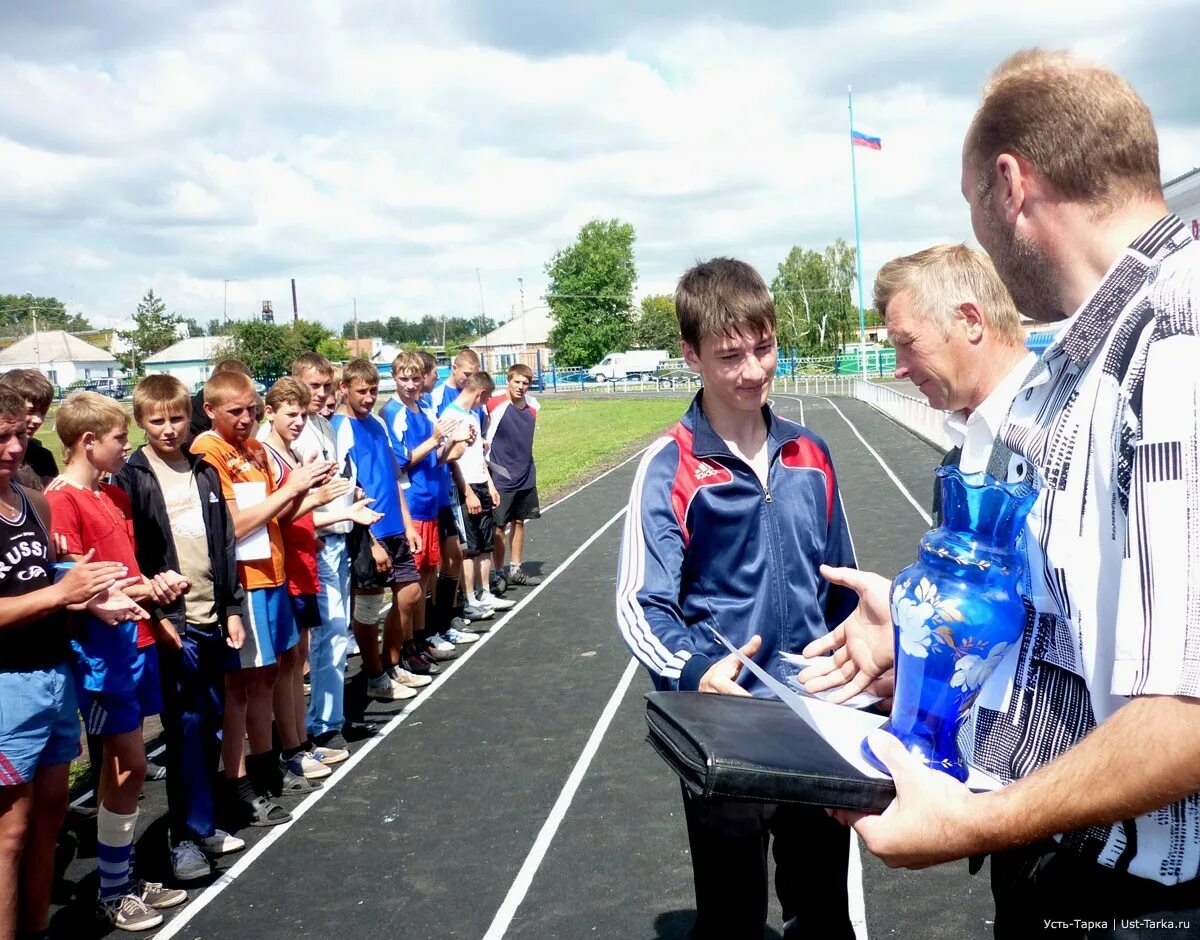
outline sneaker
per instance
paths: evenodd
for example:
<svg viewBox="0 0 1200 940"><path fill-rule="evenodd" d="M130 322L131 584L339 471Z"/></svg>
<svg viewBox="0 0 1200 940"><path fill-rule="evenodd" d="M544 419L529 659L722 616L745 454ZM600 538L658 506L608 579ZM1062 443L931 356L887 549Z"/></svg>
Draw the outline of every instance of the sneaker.
<svg viewBox="0 0 1200 940"><path fill-rule="evenodd" d="M515 607L516 602L511 600L498 598L489 590L480 592L477 596L477 603L484 607L497 611L507 610Z"/></svg>
<svg viewBox="0 0 1200 940"><path fill-rule="evenodd" d="M476 600L464 606L464 616L469 619L472 623L493 618L495 614L494 609L483 605Z"/></svg>
<svg viewBox="0 0 1200 940"><path fill-rule="evenodd" d="M301 752L284 761L285 767L293 774L309 780L318 780L330 776L333 771L309 752Z"/></svg>
<svg viewBox="0 0 1200 940"><path fill-rule="evenodd" d="M245 848L246 843L242 839L220 829L215 829L212 836L201 840L200 847L205 853L211 856L220 856L237 852Z"/></svg>
<svg viewBox="0 0 1200 940"><path fill-rule="evenodd" d="M480 634L489 633L495 624L485 621L473 620L468 622L468 625L463 630L476 634Z"/></svg>
<svg viewBox="0 0 1200 940"><path fill-rule="evenodd" d="M413 659L414 665L418 660L427 667L428 672L422 672L419 667L415 669L410 666L405 667L417 674L421 674L436 675L442 673L442 668L434 654L427 649L422 649Z"/></svg>
<svg viewBox="0 0 1200 940"><path fill-rule="evenodd" d="M345 749L325 746L321 745L316 745L307 753L312 757L324 765L331 766L341 763L349 758L349 751Z"/></svg>
<svg viewBox="0 0 1200 940"><path fill-rule="evenodd" d="M508 585L508 581L506 575L502 572L493 571L490 575L489 580L489 586L490 590L493 594L498 596L502 595L506 592Z"/></svg>
<svg viewBox="0 0 1200 940"><path fill-rule="evenodd" d="M453 643L440 634L434 634L427 639L427 649L438 661L453 659L456 655Z"/></svg>
<svg viewBox="0 0 1200 940"><path fill-rule="evenodd" d="M163 916L148 906L141 898L134 894L128 894L109 900L100 899L98 903L98 914L118 929L128 931L139 931L151 929L160 925L163 921Z"/></svg>
<svg viewBox="0 0 1200 940"><path fill-rule="evenodd" d="M394 682L398 683L411 689L423 688L431 684L432 678L427 675L418 675L400 666L395 666L388 669L388 674Z"/></svg>
<svg viewBox="0 0 1200 940"><path fill-rule="evenodd" d="M208 859L195 842L191 841L184 841L170 850L170 857L172 869L175 879L179 881L187 881L205 878L211 874L211 865Z"/></svg>
<svg viewBox="0 0 1200 940"><path fill-rule="evenodd" d="M188 900L188 895L186 890L178 888L169 888L160 883L141 880L134 883L132 893L136 896L148 907L155 910L162 910L171 908L184 903Z"/></svg>
<svg viewBox="0 0 1200 940"><path fill-rule="evenodd" d="M534 585L540 583L541 579L536 576L529 575L519 568L510 567L507 576L508 585Z"/></svg>
<svg viewBox="0 0 1200 940"><path fill-rule="evenodd" d="M450 642L456 645L462 645L474 643L480 639L479 635L469 632L459 630L452 627L443 634Z"/></svg>
<svg viewBox="0 0 1200 940"><path fill-rule="evenodd" d="M468 630L471 622L470 619L463 616L456 616L451 619L449 625L450 627L457 630L464 631Z"/></svg>
<svg viewBox="0 0 1200 940"><path fill-rule="evenodd" d="M382 701L397 701L410 699L416 696L416 692L412 689L401 685L395 682L385 673L379 677L368 679L367 697Z"/></svg>

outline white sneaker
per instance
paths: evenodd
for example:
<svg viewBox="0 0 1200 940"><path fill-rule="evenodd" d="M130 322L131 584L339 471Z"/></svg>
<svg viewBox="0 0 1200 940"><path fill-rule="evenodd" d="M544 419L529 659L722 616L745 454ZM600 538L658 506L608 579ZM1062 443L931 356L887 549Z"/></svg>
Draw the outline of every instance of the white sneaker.
<svg viewBox="0 0 1200 940"><path fill-rule="evenodd" d="M474 643L480 639L479 635L472 633L462 631L451 627L444 635L450 642L459 645Z"/></svg>
<svg viewBox="0 0 1200 940"><path fill-rule="evenodd" d="M170 855L172 870L175 878L180 881L188 881L208 877L211 873L211 865L208 859L195 842L191 841L184 841L170 850Z"/></svg>
<svg viewBox="0 0 1200 940"><path fill-rule="evenodd" d="M117 929L128 931L138 931L151 929L160 925L164 917L135 894L131 893L109 900L98 900L98 913Z"/></svg>
<svg viewBox="0 0 1200 940"><path fill-rule="evenodd" d="M416 696L415 690L401 685L393 680L386 674L374 679L368 679L368 685L367 694L369 698L384 701L398 701L410 699Z"/></svg>
<svg viewBox="0 0 1200 940"><path fill-rule="evenodd" d="M438 653L453 652L453 644L444 634L438 633L429 637L428 644Z"/></svg>
<svg viewBox="0 0 1200 940"><path fill-rule="evenodd" d="M495 616L495 611L493 608L486 606L477 600L473 600L469 603L464 605L463 612L464 616L469 620L473 622L491 619Z"/></svg>
<svg viewBox="0 0 1200 940"><path fill-rule="evenodd" d="M315 745L308 753L315 759L327 766L332 766L340 763L348 759L350 755L346 749Z"/></svg>
<svg viewBox="0 0 1200 940"><path fill-rule="evenodd" d="M388 674L394 682L412 689L422 688L428 686L433 681L431 676L427 675L418 675L413 673L402 667L395 666L388 669Z"/></svg>
<svg viewBox="0 0 1200 940"><path fill-rule="evenodd" d="M220 829L215 829L212 836L202 840L200 845L203 851L209 855L219 856L240 851L245 848L245 841Z"/></svg>
<svg viewBox="0 0 1200 940"><path fill-rule="evenodd" d="M492 594L490 590L483 590L477 594L477 601L484 607L499 611L507 610L513 608L517 603L512 600L499 598Z"/></svg>
<svg viewBox="0 0 1200 940"><path fill-rule="evenodd" d="M310 753L300 752L288 759L284 763L287 769L294 775L310 780L322 779L331 775L332 770Z"/></svg>

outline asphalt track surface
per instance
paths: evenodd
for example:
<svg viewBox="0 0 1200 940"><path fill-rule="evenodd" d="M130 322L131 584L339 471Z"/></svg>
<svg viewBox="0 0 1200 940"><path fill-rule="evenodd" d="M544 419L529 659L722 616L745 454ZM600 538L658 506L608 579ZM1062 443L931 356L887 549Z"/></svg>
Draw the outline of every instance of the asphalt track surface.
<svg viewBox="0 0 1200 940"><path fill-rule="evenodd" d="M543 574L543 584L509 592L520 603L420 696L408 703L366 705L367 715L387 723L382 735L351 745L353 754L313 796L286 801L297 818L288 826L243 830L248 850L221 860L212 880L190 883L190 902L172 911L154 937L205 940L457 938L620 938L624 940L684 940L694 918L694 897L678 781L645 743L644 695L650 684L617 635L613 610L618 547L624 510L637 459L631 459L554 505L528 529L527 569ZM832 451L860 565L890 575L913 560L919 535L924 532L938 452L868 407L852 399L778 395L776 410L821 434ZM991 901L986 871L971 878L962 862L918 873L891 870L854 847L851 892L860 937L990 938ZM52 924L63 938L115 936L90 916L95 892L94 822L72 816L59 850L63 871ZM147 784L136 850L142 875L166 881L164 784ZM781 916L774 900L767 937L781 936ZM361 678L351 679L348 699L361 698Z"/></svg>

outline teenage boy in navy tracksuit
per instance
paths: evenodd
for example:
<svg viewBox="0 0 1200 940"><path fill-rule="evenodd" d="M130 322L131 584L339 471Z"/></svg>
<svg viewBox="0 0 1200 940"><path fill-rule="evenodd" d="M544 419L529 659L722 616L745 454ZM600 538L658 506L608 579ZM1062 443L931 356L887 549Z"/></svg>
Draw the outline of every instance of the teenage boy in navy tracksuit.
<svg viewBox="0 0 1200 940"><path fill-rule="evenodd" d="M186 387L175 377L163 374L145 377L132 393L135 422L146 432L147 443L126 461L115 482L130 497L137 557L142 572L149 577L167 569L179 571L190 581L190 589L161 611L175 633L160 659L166 749L169 832L173 873L179 881L203 878L212 873L208 858L244 848L244 841L215 827L226 669L238 667L237 652L244 642L242 615L243 593L236 570L234 530L216 469L186 448L191 405Z"/></svg>
<svg viewBox="0 0 1200 940"><path fill-rule="evenodd" d="M810 431L775 415L767 403L777 363L775 310L768 288L754 268L732 259L714 259L691 268L680 280L675 297L684 357L705 383L681 421L647 450L632 487L619 564L616 611L622 636L660 689L766 696L766 688L704 629L709 624L781 680L789 668L780 654L800 652L807 643L836 626L854 610L858 598L849 590L829 585L819 574L820 564L856 566L828 447ZM847 899L848 832L821 810L693 797L683 791L696 893L695 938L763 936L767 911L767 844L771 835L786 937L853 938Z"/></svg>

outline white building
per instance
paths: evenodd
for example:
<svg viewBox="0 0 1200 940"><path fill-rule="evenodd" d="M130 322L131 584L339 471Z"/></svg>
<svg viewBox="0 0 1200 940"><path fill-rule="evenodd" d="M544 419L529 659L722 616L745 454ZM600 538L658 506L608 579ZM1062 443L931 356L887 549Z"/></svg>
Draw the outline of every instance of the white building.
<svg viewBox="0 0 1200 940"><path fill-rule="evenodd" d="M540 362L541 369L549 369L553 360L553 351L549 344L549 334L554 325L554 321L546 307L520 314L469 345L481 356L483 370L502 377L508 367L522 361L537 373Z"/></svg>
<svg viewBox="0 0 1200 940"><path fill-rule="evenodd" d="M86 342L65 331L41 331L25 337L0 352L0 373L16 369L38 369L58 388L66 388L77 383L122 377L124 373L118 360L110 352Z"/></svg>
<svg viewBox="0 0 1200 940"><path fill-rule="evenodd" d="M1200 168L1196 168L1164 184L1164 193L1169 209L1182 218L1185 223L1189 225L1193 238L1200 240Z"/></svg>
<svg viewBox="0 0 1200 940"><path fill-rule="evenodd" d="M189 390L196 390L206 381L211 371L213 362L222 356L224 347L229 341L228 337L212 337L203 336L184 339L144 359L144 367L147 375L167 373L179 378Z"/></svg>

